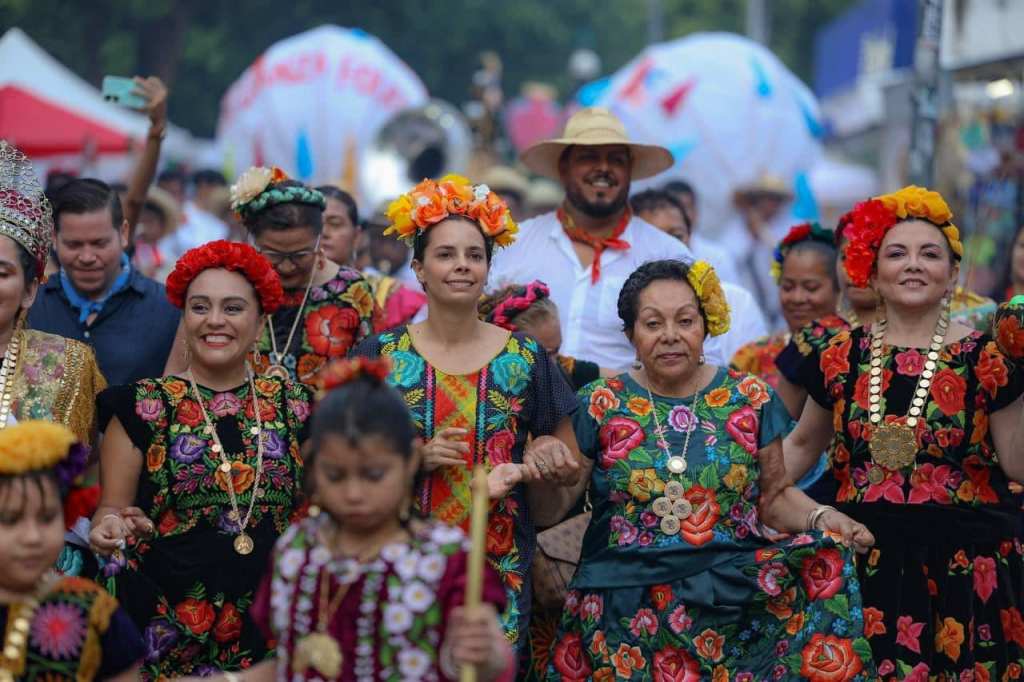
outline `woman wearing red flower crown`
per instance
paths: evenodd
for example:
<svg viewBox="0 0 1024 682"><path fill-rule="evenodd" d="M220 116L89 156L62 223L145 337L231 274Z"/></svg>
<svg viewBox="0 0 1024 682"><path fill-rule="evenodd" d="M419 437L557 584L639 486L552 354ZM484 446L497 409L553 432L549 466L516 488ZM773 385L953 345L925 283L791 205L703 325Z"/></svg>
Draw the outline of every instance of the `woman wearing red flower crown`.
<svg viewBox="0 0 1024 682"><path fill-rule="evenodd" d="M303 465L299 450L310 409L310 389L285 378L256 376L247 362L267 315L277 310L284 298L278 275L267 260L248 245L217 240L183 254L166 282L170 301L182 310L189 361L184 372L108 389L100 397L100 409L108 421L101 449L102 496L90 537L94 550L105 558L100 579L124 603L143 632L147 648L143 676L147 679L247 668L267 656L266 641L245 617L275 542L299 504ZM125 517L120 511L129 506L139 507L147 518Z"/></svg>
<svg viewBox="0 0 1024 682"><path fill-rule="evenodd" d="M285 302L277 312L268 318L258 346L257 371L316 385L318 373L330 359L345 356L352 347L373 332L376 310L372 289L358 270L329 261L321 248L322 223L326 200L320 192L290 179L278 168L261 168L249 168L232 188L232 208L238 213L252 237L257 248L273 265L285 290Z"/></svg>
<svg viewBox="0 0 1024 682"><path fill-rule="evenodd" d="M487 279L493 247L511 244L517 229L504 203L484 185L474 185L461 176L447 176L439 181L425 180L389 206L390 231L413 244L413 268L427 293L429 314L426 322L396 328L367 340L354 351L359 355L389 357L393 366L388 380L404 395L421 436L428 441L425 447L426 479L416 493L417 510L455 526L469 527L471 464L484 464L490 472L493 502L487 537L488 555L506 587L509 605L502 617L510 641L523 644L530 607L530 564L535 544L534 523L544 524L544 506L553 488L574 480L580 465L565 443L574 443L569 415L575 407L574 395L561 373L534 337L480 321L476 307Z"/></svg>
<svg viewBox="0 0 1024 682"><path fill-rule="evenodd" d="M939 194L915 186L861 203L851 212L846 229L845 268L854 287L872 286L882 299L883 309L870 327L831 331L814 345L798 337L778 361L796 369L798 382L810 393L797 427L783 444L789 474L799 477L829 446L840 509L872 529L878 543L859 568L866 634L883 679L1005 679L1008 672L1024 664L1024 637L1017 637L1024 597L1024 573L1018 509L1009 492L1009 479L1024 479L1024 435L1020 400L1024 379L989 336L950 319L949 297L955 289L963 248L950 211Z"/></svg>
<svg viewBox="0 0 1024 682"><path fill-rule="evenodd" d="M807 325L817 323L824 328L846 328L846 323L835 315L840 293L839 283L836 277L836 252L833 235L816 223L804 223L791 228L775 249L772 273L779 288L780 306L788 328L786 332L780 332L749 342L737 351L730 362L731 368L760 377L777 390L782 376L776 366L776 358L789 342L790 338Z"/></svg>

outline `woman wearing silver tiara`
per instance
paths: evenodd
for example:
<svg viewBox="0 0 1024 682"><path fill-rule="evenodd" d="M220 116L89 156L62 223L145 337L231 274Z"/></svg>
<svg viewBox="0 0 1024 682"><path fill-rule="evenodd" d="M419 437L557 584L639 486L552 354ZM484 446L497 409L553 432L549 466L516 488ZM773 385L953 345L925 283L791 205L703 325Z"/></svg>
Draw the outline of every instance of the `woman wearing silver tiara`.
<svg viewBox="0 0 1024 682"><path fill-rule="evenodd" d="M257 248L277 270L286 293L285 306L269 319L258 346L257 369L261 372L315 385L317 375L329 359L346 356L351 347L373 332L375 307L372 290L359 271L329 262L321 247L322 216L326 201L321 193L287 177L281 169L249 168L231 189L232 207L242 219Z"/></svg>
<svg viewBox="0 0 1024 682"><path fill-rule="evenodd" d="M29 159L6 141L0 140L0 347L4 352L0 372L0 430L11 423L31 419L40 419L62 423L73 431L80 443L92 443L95 432L95 395L107 386L90 347L77 341L25 328L25 317L35 298L53 236L52 211ZM95 503L96 487L75 487L65 502L66 519L72 524L81 516L90 517ZM60 567L71 574L81 573L84 557L68 549L62 556Z"/></svg>

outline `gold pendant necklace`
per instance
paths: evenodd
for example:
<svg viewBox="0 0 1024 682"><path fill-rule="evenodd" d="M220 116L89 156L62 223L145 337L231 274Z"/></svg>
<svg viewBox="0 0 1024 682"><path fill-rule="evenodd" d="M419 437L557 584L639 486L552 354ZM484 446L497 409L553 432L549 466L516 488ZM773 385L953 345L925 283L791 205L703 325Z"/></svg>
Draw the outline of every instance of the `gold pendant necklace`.
<svg viewBox="0 0 1024 682"><path fill-rule="evenodd" d="M874 429L868 445L872 460L877 466L868 471L868 480L875 485L885 480L885 472L878 467L890 470L900 470L915 463L918 450L916 428L922 416L949 324L949 312L943 306L930 344L923 369L918 378L911 404L904 423L885 423L881 405L883 370L883 345L887 322L884 318L877 321L873 327L870 354L870 371L868 392L869 410L869 419Z"/></svg>
<svg viewBox="0 0 1024 682"><path fill-rule="evenodd" d="M302 318L302 314L310 293L317 269L316 263L314 263L299 307L282 351L278 351L276 337L272 321L272 315L267 315L267 328L271 343L270 364L263 373L266 376L286 380L290 379L290 374L284 364L284 356L288 353L298 326ZM319 249L319 237L315 248Z"/></svg>
<svg viewBox="0 0 1024 682"><path fill-rule="evenodd" d="M349 582L343 582L336 593L328 600L330 577L329 562L320 568L319 593L316 630L301 637L296 643L292 660L292 672L302 675L310 668L316 669L325 679L336 679L341 675L344 658L339 642L327 632L329 625L351 587L358 579L358 571L354 572ZM377 543L352 560L360 564L368 562L379 554L381 550L391 539Z"/></svg>
<svg viewBox="0 0 1024 682"><path fill-rule="evenodd" d="M0 368L0 430L6 428L12 407L15 379L18 361L22 343L22 335L20 329L15 329L10 340Z"/></svg>
<svg viewBox="0 0 1024 682"><path fill-rule="evenodd" d="M675 535L681 531L681 522L693 514L693 506L685 496L686 489L679 480L670 480L665 484L664 495L653 502L651 510L660 520L660 531L666 535ZM650 387L650 380L648 376L646 388L656 428L657 443L666 459L666 467L671 475L682 475L688 468L687 457L691 435L698 427L695 411L690 409L693 420L692 428L687 430L681 455L672 455L664 431L657 414L657 408ZM699 393L694 389L692 407L696 407ZM694 378L695 385L699 377L699 366Z"/></svg>
<svg viewBox="0 0 1024 682"><path fill-rule="evenodd" d="M24 674L29 636L33 619L41 601L60 577L50 570L43 576L40 585L32 596L19 604L11 604L8 611L8 631L0 657L0 682L13 682Z"/></svg>
<svg viewBox="0 0 1024 682"><path fill-rule="evenodd" d="M252 371L247 364L246 368L256 426L252 427L249 433L257 439L257 465L248 507L245 517L241 517L233 476L233 463L228 457L213 423L208 413L191 368L187 372L191 387L194 392L204 420L204 431L214 441L210 448L221 460L218 469L225 479L231 507L228 517L238 525L238 533L233 542L233 548L239 555L248 555L254 550L254 541L246 530L253 514L256 500L264 496L265 492L260 486L264 467L264 435L262 431L262 419Z"/></svg>

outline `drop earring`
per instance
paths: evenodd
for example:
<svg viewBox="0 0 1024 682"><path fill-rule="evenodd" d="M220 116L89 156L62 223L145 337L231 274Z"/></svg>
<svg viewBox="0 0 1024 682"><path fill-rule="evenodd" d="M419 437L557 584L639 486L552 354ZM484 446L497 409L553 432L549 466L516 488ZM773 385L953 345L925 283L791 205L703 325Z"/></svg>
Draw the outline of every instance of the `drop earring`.
<svg viewBox="0 0 1024 682"><path fill-rule="evenodd" d="M703 365L706 364L706 358L705 356L702 352L699 356L698 363L699 365Z"/></svg>

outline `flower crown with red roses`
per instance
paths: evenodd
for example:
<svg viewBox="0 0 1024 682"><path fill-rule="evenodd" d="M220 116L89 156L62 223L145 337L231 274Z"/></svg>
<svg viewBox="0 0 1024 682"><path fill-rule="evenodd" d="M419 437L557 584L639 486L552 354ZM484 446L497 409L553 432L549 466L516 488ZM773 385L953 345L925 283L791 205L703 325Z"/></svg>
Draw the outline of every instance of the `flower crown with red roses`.
<svg viewBox="0 0 1024 682"><path fill-rule="evenodd" d="M817 222L808 222L793 226L776 247L773 254L773 262L771 266L771 273L777 284L781 280L782 266L786 255L794 245L804 242L811 241L833 246L835 238L832 232L825 229Z"/></svg>
<svg viewBox="0 0 1024 682"><path fill-rule="evenodd" d="M867 287L877 259L878 251L887 231L900 222L911 219L920 219L932 223L943 232L956 259L961 260L963 253L963 247L957 227L951 223L952 212L940 194L922 187L908 186L896 192L880 196L857 204L854 209L840 219L837 238L845 237L847 242L843 250L845 270L852 285L859 288Z"/></svg>
<svg viewBox="0 0 1024 682"><path fill-rule="evenodd" d="M388 207L386 215L391 224L383 234L396 234L398 238L411 246L418 234L423 234L432 226L454 215L464 216L477 223L484 234L501 248L512 244L519 228L513 219L506 203L485 184L472 185L466 177L450 174L437 181L425 179L410 191L392 202Z"/></svg>
<svg viewBox="0 0 1024 682"><path fill-rule="evenodd" d="M263 312L269 314L276 312L284 302L284 292L278 274L268 260L254 248L247 244L222 240L217 240L189 250L181 256L166 281L167 297L174 306L183 310L188 288L194 279L202 272L208 269L224 269L242 274L254 287Z"/></svg>
<svg viewBox="0 0 1024 682"><path fill-rule="evenodd" d="M391 362L385 357L372 359L361 356L334 360L323 369L317 378L320 385L319 393L321 397L331 390L338 388L358 379L366 379L375 385L380 385L384 384L391 370Z"/></svg>
<svg viewBox="0 0 1024 682"><path fill-rule="evenodd" d="M497 303L491 311L484 317L485 321L511 331L517 331L517 327L512 321L516 316L522 313L537 302L550 297L550 290L544 282L536 280L522 287L521 293L515 289L504 299Z"/></svg>

